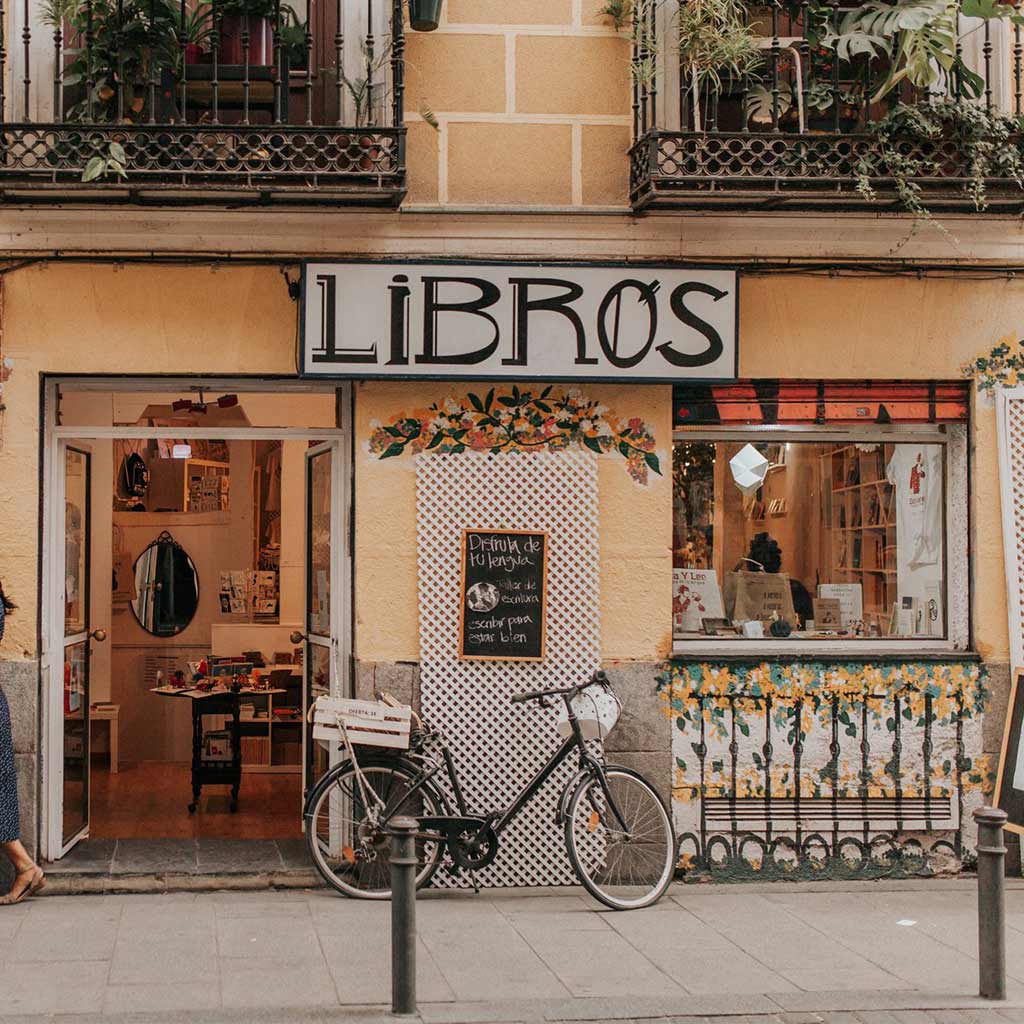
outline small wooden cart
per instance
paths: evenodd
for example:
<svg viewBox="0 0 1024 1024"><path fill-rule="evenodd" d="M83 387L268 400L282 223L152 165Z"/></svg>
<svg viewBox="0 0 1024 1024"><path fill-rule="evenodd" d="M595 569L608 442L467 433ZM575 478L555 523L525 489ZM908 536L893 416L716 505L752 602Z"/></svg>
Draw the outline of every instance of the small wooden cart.
<svg viewBox="0 0 1024 1024"><path fill-rule="evenodd" d="M220 689L205 692L196 689L178 690L167 686L155 688L151 691L160 696L190 699L193 724L191 778L192 800L188 805L189 814L196 812L203 785L222 785L231 787L230 812L236 813L242 774L240 712L240 697L257 693L280 693L284 690L256 690L247 688L239 691ZM203 718L214 715L226 717L231 739L231 758L223 760L203 760L204 733Z"/></svg>

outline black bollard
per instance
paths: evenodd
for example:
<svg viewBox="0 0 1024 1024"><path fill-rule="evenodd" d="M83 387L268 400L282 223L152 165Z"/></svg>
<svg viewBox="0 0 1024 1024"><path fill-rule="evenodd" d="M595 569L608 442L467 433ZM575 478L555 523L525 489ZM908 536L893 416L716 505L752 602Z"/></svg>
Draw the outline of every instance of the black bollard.
<svg viewBox="0 0 1024 1024"><path fill-rule="evenodd" d="M979 827L977 851L980 997L987 999L1006 1000L1005 911L1004 880L1006 847L1003 842L1003 827L1007 820L1007 812L991 807L982 807L975 811L973 816Z"/></svg>
<svg viewBox="0 0 1024 1024"><path fill-rule="evenodd" d="M415 837L419 827L415 818L399 817L391 822L391 848L392 936L392 1013L396 1015L413 1015L417 1013L416 986L416 877L418 865L415 846Z"/></svg>

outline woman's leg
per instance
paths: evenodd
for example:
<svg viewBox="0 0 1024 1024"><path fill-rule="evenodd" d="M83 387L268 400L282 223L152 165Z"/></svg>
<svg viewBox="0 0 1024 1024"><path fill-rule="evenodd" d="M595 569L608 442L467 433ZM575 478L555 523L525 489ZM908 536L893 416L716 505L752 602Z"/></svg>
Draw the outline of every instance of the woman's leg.
<svg viewBox="0 0 1024 1024"><path fill-rule="evenodd" d="M34 862L19 839L8 842L0 843L0 847L11 863L16 873L14 883L10 891L0 901L0 905L7 905L19 903L27 896L32 896L43 887L45 880L44 873Z"/></svg>
<svg viewBox="0 0 1024 1024"><path fill-rule="evenodd" d="M35 867L35 863L19 839L9 842L0 843L0 847L12 865L15 871L19 873L26 871L27 869Z"/></svg>

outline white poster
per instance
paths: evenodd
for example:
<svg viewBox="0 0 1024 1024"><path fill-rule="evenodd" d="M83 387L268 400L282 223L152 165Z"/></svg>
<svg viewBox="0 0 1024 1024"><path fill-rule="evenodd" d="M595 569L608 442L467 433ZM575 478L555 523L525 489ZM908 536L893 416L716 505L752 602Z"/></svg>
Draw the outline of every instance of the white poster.
<svg viewBox="0 0 1024 1024"><path fill-rule="evenodd" d="M702 633L702 618L724 618L724 609L716 571L707 569L687 569L673 568L673 619L674 633Z"/></svg>
<svg viewBox="0 0 1024 1024"><path fill-rule="evenodd" d="M943 454L941 445L932 444L900 443L895 446L894 453L887 466L887 478L895 490L894 501L897 540L896 555L897 587L900 601L911 598L923 608L927 606L938 613L935 619L913 623L913 631L933 635L943 635L945 631L940 598L943 572Z"/></svg>
<svg viewBox="0 0 1024 1024"><path fill-rule="evenodd" d="M819 584L818 589L818 598L825 598L838 599L840 603L840 619L842 627L847 628L854 622L863 621L863 607L862 584L850 584Z"/></svg>
<svg viewBox="0 0 1024 1024"><path fill-rule="evenodd" d="M736 378L738 273L731 269L657 265L376 262L304 263L299 375L314 377L401 377L576 381L602 379L657 381Z"/></svg>

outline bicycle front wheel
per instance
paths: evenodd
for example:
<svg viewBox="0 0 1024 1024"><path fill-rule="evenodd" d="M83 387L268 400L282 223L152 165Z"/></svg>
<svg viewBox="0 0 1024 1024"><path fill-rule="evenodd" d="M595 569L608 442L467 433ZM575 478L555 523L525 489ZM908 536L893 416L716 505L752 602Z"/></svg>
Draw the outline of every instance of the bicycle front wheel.
<svg viewBox="0 0 1024 1024"><path fill-rule="evenodd" d="M345 895L371 899L389 899L391 895L388 822L399 816L422 817L446 814L439 795L426 786L412 789L416 773L402 765L371 764L362 768L366 790L360 786L350 762L342 766L319 783L319 792L313 794L310 810L306 817L306 843L317 870L328 884ZM417 888L426 885L439 865L443 850L442 842L429 839L417 839L416 852L419 863L416 878ZM386 816L368 812L367 803L377 807L377 798L386 809Z"/></svg>
<svg viewBox="0 0 1024 1024"><path fill-rule="evenodd" d="M596 770L583 778L570 799L565 824L565 838L571 864L582 884L595 898L613 909L623 910L647 907L659 900L672 881L676 860L676 843L669 813L654 787L640 775L626 768L611 766L604 769L604 783Z"/></svg>

